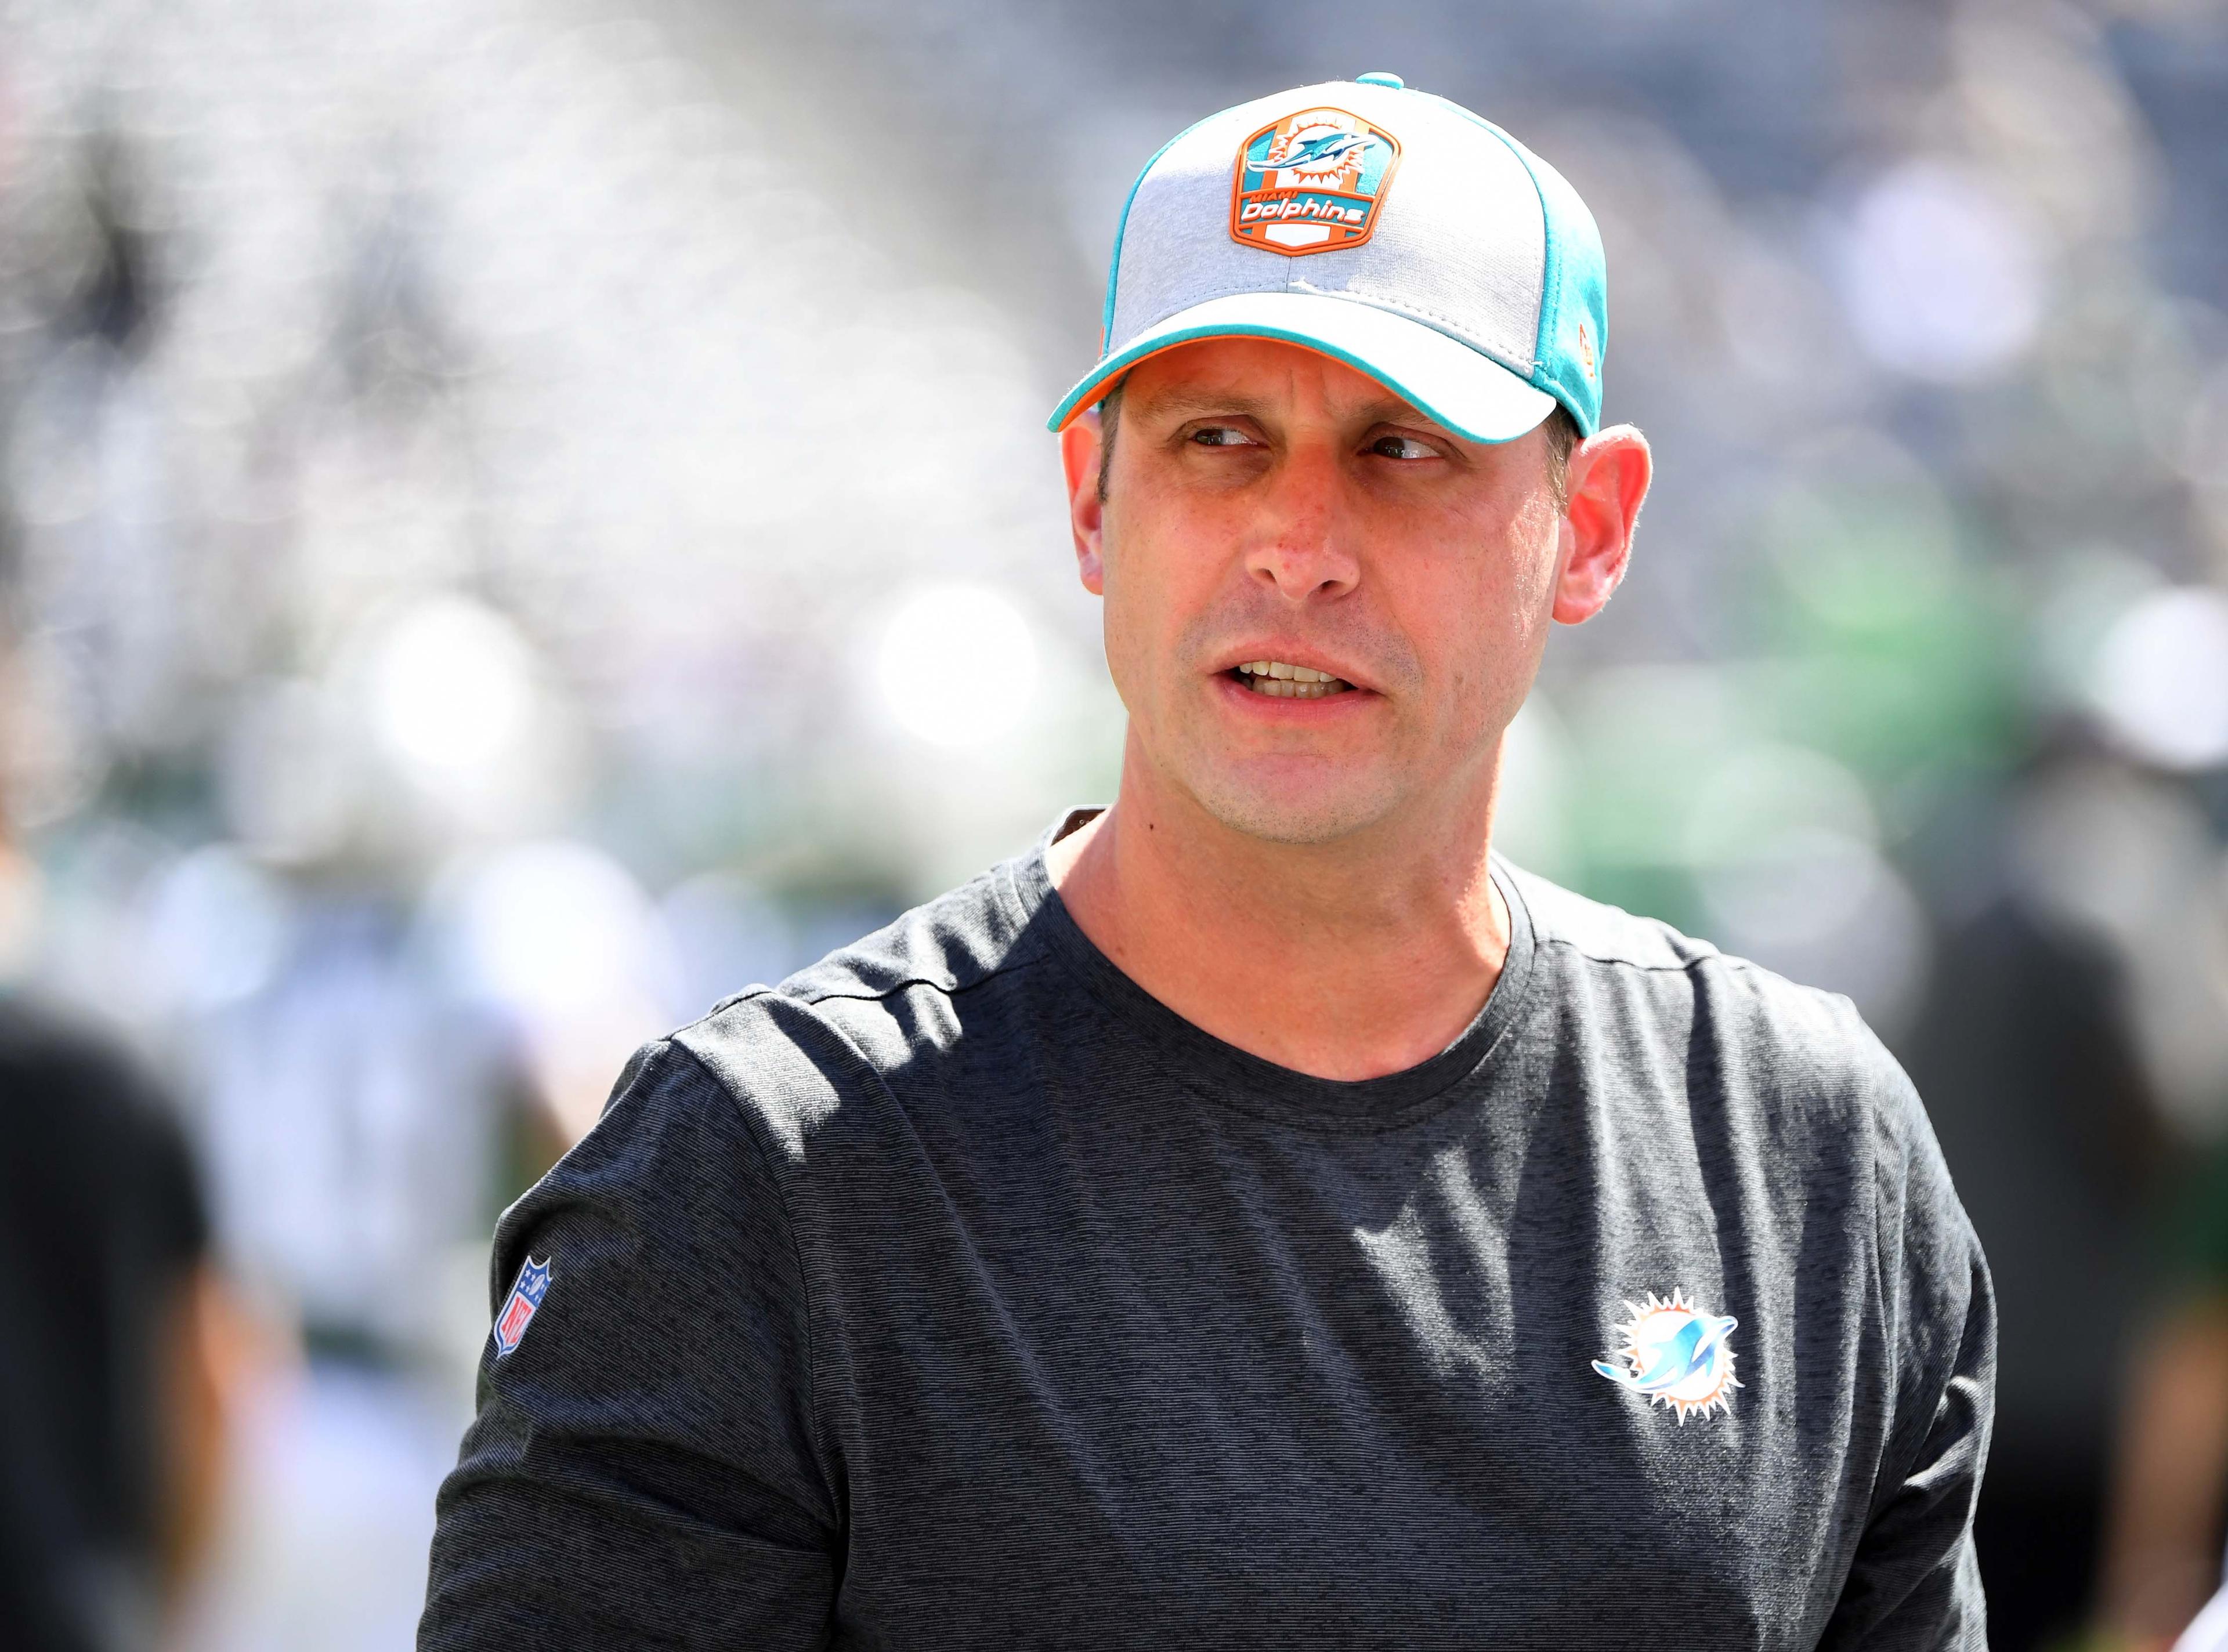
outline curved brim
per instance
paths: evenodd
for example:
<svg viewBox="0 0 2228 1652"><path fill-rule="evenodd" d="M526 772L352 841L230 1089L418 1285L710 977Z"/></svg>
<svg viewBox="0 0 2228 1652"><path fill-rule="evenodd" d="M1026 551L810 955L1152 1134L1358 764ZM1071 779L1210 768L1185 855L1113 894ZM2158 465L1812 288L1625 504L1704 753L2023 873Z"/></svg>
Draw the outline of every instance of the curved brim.
<svg viewBox="0 0 2228 1652"><path fill-rule="evenodd" d="M1469 345L1421 322L1359 300L1290 291L1232 295L1213 299L1169 316L1098 363L1060 403L1047 424L1057 432L1098 401L1118 377L1148 357L1197 340L1226 337L1259 337L1289 342L1337 360L1372 378L1435 421L1469 440L1489 443L1511 440L1536 427L1556 405L1554 397Z"/></svg>

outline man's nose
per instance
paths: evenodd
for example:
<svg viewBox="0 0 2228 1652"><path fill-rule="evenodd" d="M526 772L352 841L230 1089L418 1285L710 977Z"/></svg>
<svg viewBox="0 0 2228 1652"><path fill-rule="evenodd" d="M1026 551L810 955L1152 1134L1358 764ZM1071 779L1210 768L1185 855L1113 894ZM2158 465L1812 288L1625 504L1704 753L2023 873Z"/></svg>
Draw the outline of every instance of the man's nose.
<svg viewBox="0 0 2228 1652"><path fill-rule="evenodd" d="M1354 589L1360 572L1354 539L1354 519L1346 492L1349 484L1335 454L1312 444L1289 451L1261 483L1263 514L1245 563L1250 578L1272 586L1295 602L1342 595Z"/></svg>

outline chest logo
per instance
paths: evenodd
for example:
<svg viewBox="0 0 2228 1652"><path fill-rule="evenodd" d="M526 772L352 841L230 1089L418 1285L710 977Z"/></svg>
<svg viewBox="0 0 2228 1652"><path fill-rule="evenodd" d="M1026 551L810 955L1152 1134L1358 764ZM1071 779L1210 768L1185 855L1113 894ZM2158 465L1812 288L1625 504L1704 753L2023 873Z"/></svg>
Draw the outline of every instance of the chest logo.
<svg viewBox="0 0 2228 1652"><path fill-rule="evenodd" d="M1392 135L1342 109L1320 107L1301 111L1258 130L1240 146L1234 169L1229 230L1239 244L1293 257L1360 246L1373 235L1384 195L1399 158L1399 144Z"/></svg>
<svg viewBox="0 0 2228 1652"><path fill-rule="evenodd" d="M1602 1376L1675 1411L1682 1426L1689 1414L1729 1408L1731 1391L1742 1386L1733 1375L1735 1357L1727 1339L1738 1323L1733 1317L1713 1315L1686 1301L1677 1289L1667 1302L1649 1294L1645 1305L1624 1303L1631 1316L1617 1328L1623 1342L1611 1360L1592 1362L1592 1368Z"/></svg>
<svg viewBox="0 0 2228 1652"><path fill-rule="evenodd" d="M493 1328L497 1359L514 1353L547 1291L552 1272L548 1260L535 1261L529 1255Z"/></svg>

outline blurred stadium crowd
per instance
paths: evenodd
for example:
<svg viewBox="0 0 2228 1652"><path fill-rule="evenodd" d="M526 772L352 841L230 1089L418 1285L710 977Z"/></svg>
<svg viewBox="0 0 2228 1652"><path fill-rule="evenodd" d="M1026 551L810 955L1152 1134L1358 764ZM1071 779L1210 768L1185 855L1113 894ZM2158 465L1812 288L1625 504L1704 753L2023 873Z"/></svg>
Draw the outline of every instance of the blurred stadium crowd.
<svg viewBox="0 0 2228 1652"><path fill-rule="evenodd" d="M451 1459L485 1324L492 1215L589 1123L630 1048L1022 845L1066 805L1110 794L1121 725L1070 559L1046 411L1093 348L1098 288L1124 190L1158 142L1203 112L1279 86L1386 67L1496 118L1565 170L1601 219L1612 276L1609 411L1649 431L1661 471L1631 579L1600 622L1559 636L1514 738L1504 848L1522 864L1853 997L1914 1072L1996 1271L2003 1314L2001 1414L1981 1532L1999 1648L2169 1638L2217 1580L2228 1449L2228 15L2210 0L1583 0L1380 10L838 1L810 10L697 0L375 0L336 9L274 0L4 0L0 41L0 981L125 1043L159 1082L195 1161L227 1311L222 1493L164 1633L186 1648L399 1647L410 1638L438 1478Z"/></svg>

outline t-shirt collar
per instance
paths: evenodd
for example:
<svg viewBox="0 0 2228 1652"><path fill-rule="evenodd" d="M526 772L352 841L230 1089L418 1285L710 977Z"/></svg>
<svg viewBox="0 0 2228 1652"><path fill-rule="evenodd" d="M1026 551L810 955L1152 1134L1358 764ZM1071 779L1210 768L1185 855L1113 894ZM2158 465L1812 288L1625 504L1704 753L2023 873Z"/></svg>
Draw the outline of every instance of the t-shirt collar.
<svg viewBox="0 0 2228 1652"><path fill-rule="evenodd" d="M1533 919L1517 883L1496 851L1489 870L1510 913L1511 937L1501 974L1477 1016L1446 1049L1415 1066L1383 1076L1357 1081L1333 1080L1298 1072L1232 1046L1181 1017L1134 982L1083 933L1051 883L1045 851L1102 810L1085 806L1067 810L1044 832L1033 849L1000 867L1000 890L1023 928L1036 931L1050 953L1079 979L1092 997L1144 1035L1146 1043L1177 1079L1213 1099L1258 1115L1312 1128L1380 1131L1415 1122L1452 1103L1464 1081L1484 1076L1504 1050L1531 997L1536 945Z"/></svg>

